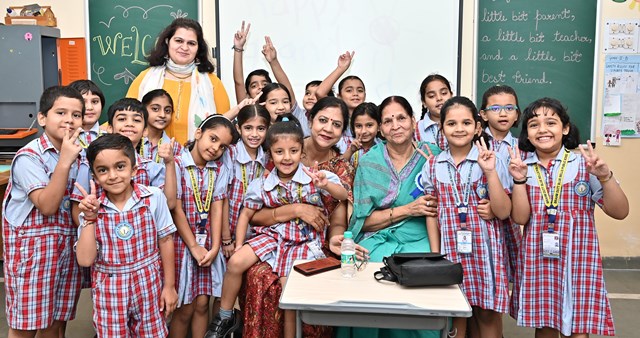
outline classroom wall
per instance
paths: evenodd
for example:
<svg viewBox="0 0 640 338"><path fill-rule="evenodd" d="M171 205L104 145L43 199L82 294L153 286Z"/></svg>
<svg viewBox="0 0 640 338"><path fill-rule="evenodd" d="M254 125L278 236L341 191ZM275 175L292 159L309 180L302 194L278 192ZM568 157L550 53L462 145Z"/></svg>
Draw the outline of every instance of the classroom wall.
<svg viewBox="0 0 640 338"><path fill-rule="evenodd" d="M603 79L604 55L598 50L599 58L597 85L599 89L597 93L596 118L595 129L596 133L597 152L610 166L623 187L629 199L631 210L627 219L620 221L613 220L598 209L596 213L596 219L603 256L616 257L640 257L640 213L637 208L640 204L640 181L634 173L640 166L640 156L636 155L640 146L640 139L623 139L621 147L605 147L601 145L603 141L598 135L601 128L601 114ZM472 96L474 77L473 61L475 45L474 18L474 8L476 0L464 1L463 35L461 79L461 95ZM61 37L83 37L85 33L84 21L85 5L85 0L64 0L64 7L62 1L48 0L42 0L37 2L42 5L51 5L58 19L58 25L61 30ZM610 18L640 18L640 11L637 6L633 9L629 9L629 2L621 3L616 3L611 0L601 0L602 5L601 10L600 26L604 26L604 20ZM206 39L211 46L215 46L215 6L214 1L203 1L202 21ZM0 8L5 8L11 5L21 5L33 3L33 0L0 0ZM222 41L229 41L229 47L232 42L232 37L222 37Z"/></svg>

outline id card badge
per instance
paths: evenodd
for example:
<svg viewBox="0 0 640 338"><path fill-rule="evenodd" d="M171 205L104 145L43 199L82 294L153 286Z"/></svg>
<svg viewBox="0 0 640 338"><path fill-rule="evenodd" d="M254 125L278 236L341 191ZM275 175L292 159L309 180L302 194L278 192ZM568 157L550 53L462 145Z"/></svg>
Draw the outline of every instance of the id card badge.
<svg viewBox="0 0 640 338"><path fill-rule="evenodd" d="M323 252L318 242L319 241L313 241L307 242L307 245L309 249L316 259L326 257Z"/></svg>
<svg viewBox="0 0 640 338"><path fill-rule="evenodd" d="M472 253L472 232L469 230L457 230L456 233L457 243L456 241L457 247L457 252L460 253L464 254L468 254Z"/></svg>
<svg viewBox="0 0 640 338"><path fill-rule="evenodd" d="M207 239L207 233L205 230L204 233L197 233L196 236L196 241L198 245L204 247Z"/></svg>
<svg viewBox="0 0 640 338"><path fill-rule="evenodd" d="M542 232L543 252L543 257L546 258L558 259L560 256L559 237L558 233L552 232Z"/></svg>

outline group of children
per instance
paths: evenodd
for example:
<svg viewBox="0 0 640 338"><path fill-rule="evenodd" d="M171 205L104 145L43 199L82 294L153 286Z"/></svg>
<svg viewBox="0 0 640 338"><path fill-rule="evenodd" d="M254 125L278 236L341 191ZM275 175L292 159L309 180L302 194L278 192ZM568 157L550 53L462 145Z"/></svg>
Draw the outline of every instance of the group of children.
<svg viewBox="0 0 640 338"><path fill-rule="evenodd" d="M42 337L58 337L67 321L73 319L81 286L86 279L80 267L90 267L94 325L100 337L146 336L206 336L210 296L222 297L218 318L208 337L224 336L238 325L232 313L244 271L259 260L268 262L284 283L295 259L321 259L325 232L299 220L252 228L248 224L257 209L301 202L323 207L322 196L345 201L348 191L335 174L302 166L303 140L310 133L307 113L319 99L332 94L331 88L350 66L354 53L341 54L336 69L323 81L309 82L300 108L268 36L263 51L279 83L271 83L268 71L256 70L243 80L241 55L249 28L243 26L234 39L236 90L239 110L235 123L220 115L207 116L184 149L164 132L174 111L171 97L162 88L147 93L142 100L120 99L107 109L108 125L104 130L98 123L105 97L93 82L84 80L44 90L37 119L45 133L16 153L3 205L3 234L5 242L5 284L9 337L34 337L37 329ZM438 198L438 217L428 217L426 225L432 250L446 253L449 259L463 264L465 273L462 289L473 308L472 319L455 319L453 336L501 337L501 314L509 312L522 325L538 328L537 336L615 333L604 286L593 216L594 204L618 220L627 216L629 205L611 170L589 145L580 147L577 130L560 102L547 98L537 100L521 112L514 89L504 85L492 87L484 94L479 111L469 99L453 95L449 81L440 75L429 75L419 87L424 117L416 124L415 139L438 145L444 152L427 160L420 179L426 193ZM349 128L336 146L355 167L368 150L380 141L380 114L376 105L367 102L364 81L353 75L340 80L337 94L350 110ZM523 131L517 139L509 131L521 121ZM510 297L509 281L515 283Z"/></svg>

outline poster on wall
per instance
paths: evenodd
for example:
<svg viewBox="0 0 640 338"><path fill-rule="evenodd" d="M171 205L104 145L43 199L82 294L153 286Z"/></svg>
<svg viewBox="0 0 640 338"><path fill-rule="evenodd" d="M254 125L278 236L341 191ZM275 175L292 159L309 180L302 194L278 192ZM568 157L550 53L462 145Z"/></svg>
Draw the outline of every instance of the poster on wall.
<svg viewBox="0 0 640 338"><path fill-rule="evenodd" d="M639 53L640 19L616 19L612 20L609 20L605 23L603 53L610 54Z"/></svg>
<svg viewBox="0 0 640 338"><path fill-rule="evenodd" d="M629 137L640 137L640 55L607 55L605 61L602 131L602 135L605 145L620 145L620 138Z"/></svg>

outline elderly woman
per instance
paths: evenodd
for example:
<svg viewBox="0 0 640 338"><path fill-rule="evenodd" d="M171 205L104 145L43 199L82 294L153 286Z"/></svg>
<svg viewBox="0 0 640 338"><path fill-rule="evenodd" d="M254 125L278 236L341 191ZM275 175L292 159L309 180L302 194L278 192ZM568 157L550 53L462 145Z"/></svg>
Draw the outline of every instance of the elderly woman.
<svg viewBox="0 0 640 338"><path fill-rule="evenodd" d="M380 104L381 120L380 132L387 140L374 146L360 159L354 183L354 208L349 227L353 233L357 243L369 250L371 261L382 261L383 257L402 252L430 252L430 244L427 232L425 215L437 216L434 197L423 195L419 175L427 157L441 151L433 144L416 144L413 139L415 122L412 108L405 98L391 95ZM340 328L338 337L439 337L439 331L419 331L366 328Z"/></svg>
<svg viewBox="0 0 640 338"><path fill-rule="evenodd" d="M348 108L342 100L332 97L327 97L318 101L310 112L310 121L311 136L305 139L302 158L303 165L312 166L318 163L318 169L331 171L339 176L351 196L351 187L353 182L354 170L350 163L343 158L335 146L342 136L347 127L348 115ZM277 307L282 290L278 277L266 263L258 263L247 272L245 289L246 297L243 302L244 326L243 335L247 337L283 337L283 320L295 321L295 317L285 319L282 311ZM292 204L273 209L263 209L253 217L252 224L263 225L271 225L277 220L278 222L298 218L312 225L327 228L329 241L324 249L326 254L332 253L339 255L342 236L347 227L347 205L352 201L339 201L328 199L323 201L332 211L327 218L320 209L306 204ZM332 328L304 325L304 337L332 337ZM362 247L358 247L362 256ZM240 297L241 303L244 297Z"/></svg>
<svg viewBox="0 0 640 338"><path fill-rule="evenodd" d="M209 48L203 37L203 32L199 23L192 19L180 18L175 20L161 32L157 39L156 45L147 59L151 67L141 72L131 85L126 96L140 99L149 91L161 88L166 90L171 96L175 104L172 119L166 129L167 134L176 138L179 143L184 144L188 139L192 138L201 121L209 115L226 113L230 107L228 95L220 79L213 73L214 67L209 58Z"/></svg>

